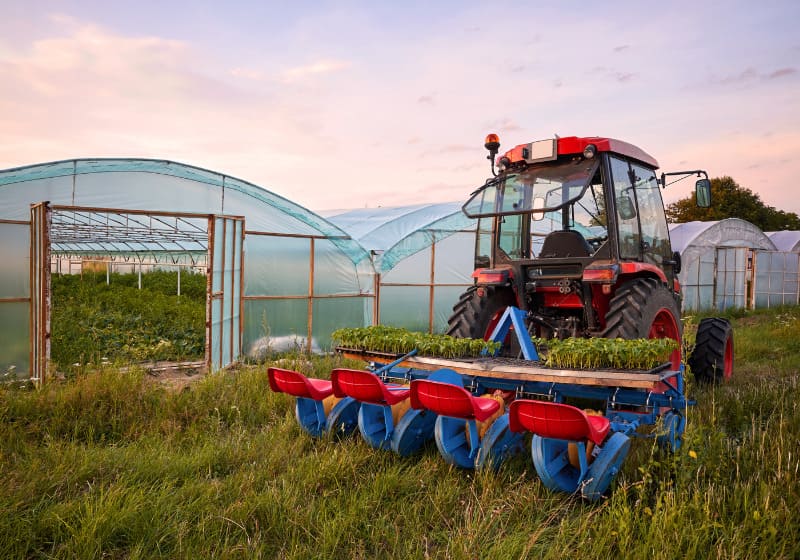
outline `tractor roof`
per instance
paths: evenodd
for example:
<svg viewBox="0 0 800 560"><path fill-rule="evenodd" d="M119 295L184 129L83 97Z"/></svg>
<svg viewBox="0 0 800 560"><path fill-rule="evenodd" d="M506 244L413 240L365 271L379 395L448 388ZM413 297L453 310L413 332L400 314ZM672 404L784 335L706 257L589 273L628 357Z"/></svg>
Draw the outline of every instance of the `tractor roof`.
<svg viewBox="0 0 800 560"><path fill-rule="evenodd" d="M582 154L585 148L593 144L598 152L609 152L619 154L636 160L654 169L659 167L658 161L636 146L620 140L601 137L572 137L557 138L557 155ZM526 157L531 153L533 144L538 144L538 142L521 144L506 152L502 157L507 158L512 163L531 160Z"/></svg>

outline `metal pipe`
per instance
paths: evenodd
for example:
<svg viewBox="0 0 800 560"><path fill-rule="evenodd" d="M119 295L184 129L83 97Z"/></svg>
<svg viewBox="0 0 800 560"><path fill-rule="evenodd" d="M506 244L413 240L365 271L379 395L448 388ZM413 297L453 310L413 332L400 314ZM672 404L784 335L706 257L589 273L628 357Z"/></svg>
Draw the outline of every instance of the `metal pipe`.
<svg viewBox="0 0 800 560"><path fill-rule="evenodd" d="M215 239L215 224L213 216L208 216L208 252L206 272L206 320L205 331L206 333L204 346L205 358L207 372L211 373L213 369L211 350L211 329L212 307L212 279L214 263L213 262L213 251Z"/></svg>
<svg viewBox="0 0 800 560"><path fill-rule="evenodd" d="M307 311L307 342L306 340L307 351L310 355L312 347L313 323L314 282L315 268L315 238L310 238L310 258L309 281Z"/></svg>
<svg viewBox="0 0 800 560"><path fill-rule="evenodd" d="M429 301L429 307L428 311L429 315L429 333L433 334L434 314L434 294L435 272L435 250L436 246L435 237L431 245L430 272Z"/></svg>

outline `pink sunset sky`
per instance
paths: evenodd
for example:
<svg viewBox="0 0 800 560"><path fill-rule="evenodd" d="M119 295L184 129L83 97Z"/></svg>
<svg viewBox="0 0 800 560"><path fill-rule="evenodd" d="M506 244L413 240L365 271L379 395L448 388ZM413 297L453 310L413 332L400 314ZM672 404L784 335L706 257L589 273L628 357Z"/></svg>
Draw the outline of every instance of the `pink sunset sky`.
<svg viewBox="0 0 800 560"><path fill-rule="evenodd" d="M482 141L488 132L499 133L504 148L554 135L607 136L630 141L656 157L664 171L704 168L713 176L729 175L776 208L800 213L800 32L800 1L727 2L419 2L415 1L247 2L141 2L4 0L0 8L0 131L0 169L69 158L142 157L172 160L207 168L249 181L315 210L401 205L462 200L489 175ZM687 180L665 190L667 203L689 194L693 183Z"/></svg>

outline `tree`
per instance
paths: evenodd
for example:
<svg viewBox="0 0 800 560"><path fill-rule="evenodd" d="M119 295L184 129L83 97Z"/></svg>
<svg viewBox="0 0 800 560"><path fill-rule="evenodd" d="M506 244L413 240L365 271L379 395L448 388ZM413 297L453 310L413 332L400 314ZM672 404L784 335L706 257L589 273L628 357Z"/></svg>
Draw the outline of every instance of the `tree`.
<svg viewBox="0 0 800 560"><path fill-rule="evenodd" d="M763 231L800 230L800 218L797 214L776 209L763 203L758 195L750 190L737 184L730 176L711 179L712 203L711 208L701 208L696 206L694 192L688 197L666 206L667 219L672 223L680 223L697 220L702 221L714 221L734 217L748 221L759 227Z"/></svg>

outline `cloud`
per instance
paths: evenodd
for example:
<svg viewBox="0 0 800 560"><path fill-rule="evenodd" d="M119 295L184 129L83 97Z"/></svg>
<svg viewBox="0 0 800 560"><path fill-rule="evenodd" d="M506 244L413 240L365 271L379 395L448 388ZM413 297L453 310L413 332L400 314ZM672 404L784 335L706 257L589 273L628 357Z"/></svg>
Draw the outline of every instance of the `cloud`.
<svg viewBox="0 0 800 560"><path fill-rule="evenodd" d="M522 127L516 122L509 118L504 118L499 120L491 122L485 127L487 130L498 131L505 133L520 131L522 130Z"/></svg>
<svg viewBox="0 0 800 560"><path fill-rule="evenodd" d="M315 76L334 73L349 68L351 64L349 62L340 60L319 60L312 63L287 69L283 74L283 80L286 82L291 82Z"/></svg>
<svg viewBox="0 0 800 560"><path fill-rule="evenodd" d="M782 68L777 70L770 73L765 77L768 79L774 79L796 74L797 73L797 69L793 67L788 67L786 68Z"/></svg>
<svg viewBox="0 0 800 560"><path fill-rule="evenodd" d="M252 68L236 67L231 70L230 73L233 76L237 78L243 78L249 80L258 81L262 80L266 77L264 72L261 70Z"/></svg>
<svg viewBox="0 0 800 560"><path fill-rule="evenodd" d="M423 95L418 98L417 101L418 104L426 104L431 105L435 104L434 97L433 95Z"/></svg>
<svg viewBox="0 0 800 560"><path fill-rule="evenodd" d="M598 75L607 80L612 80L621 83L628 83L637 79L639 75L637 72L625 72L602 66L592 68L591 73Z"/></svg>
<svg viewBox="0 0 800 560"><path fill-rule="evenodd" d="M731 86L745 86L754 84L760 81L765 81L779 79L797 74L798 70L794 67L785 67L769 72L762 72L753 67L748 67L738 72L720 77L712 75L709 81L712 85Z"/></svg>
<svg viewBox="0 0 800 560"><path fill-rule="evenodd" d="M613 48L613 52L617 53L625 51L629 49L630 49L630 45L624 44L626 45L623 45L617 46Z"/></svg>

